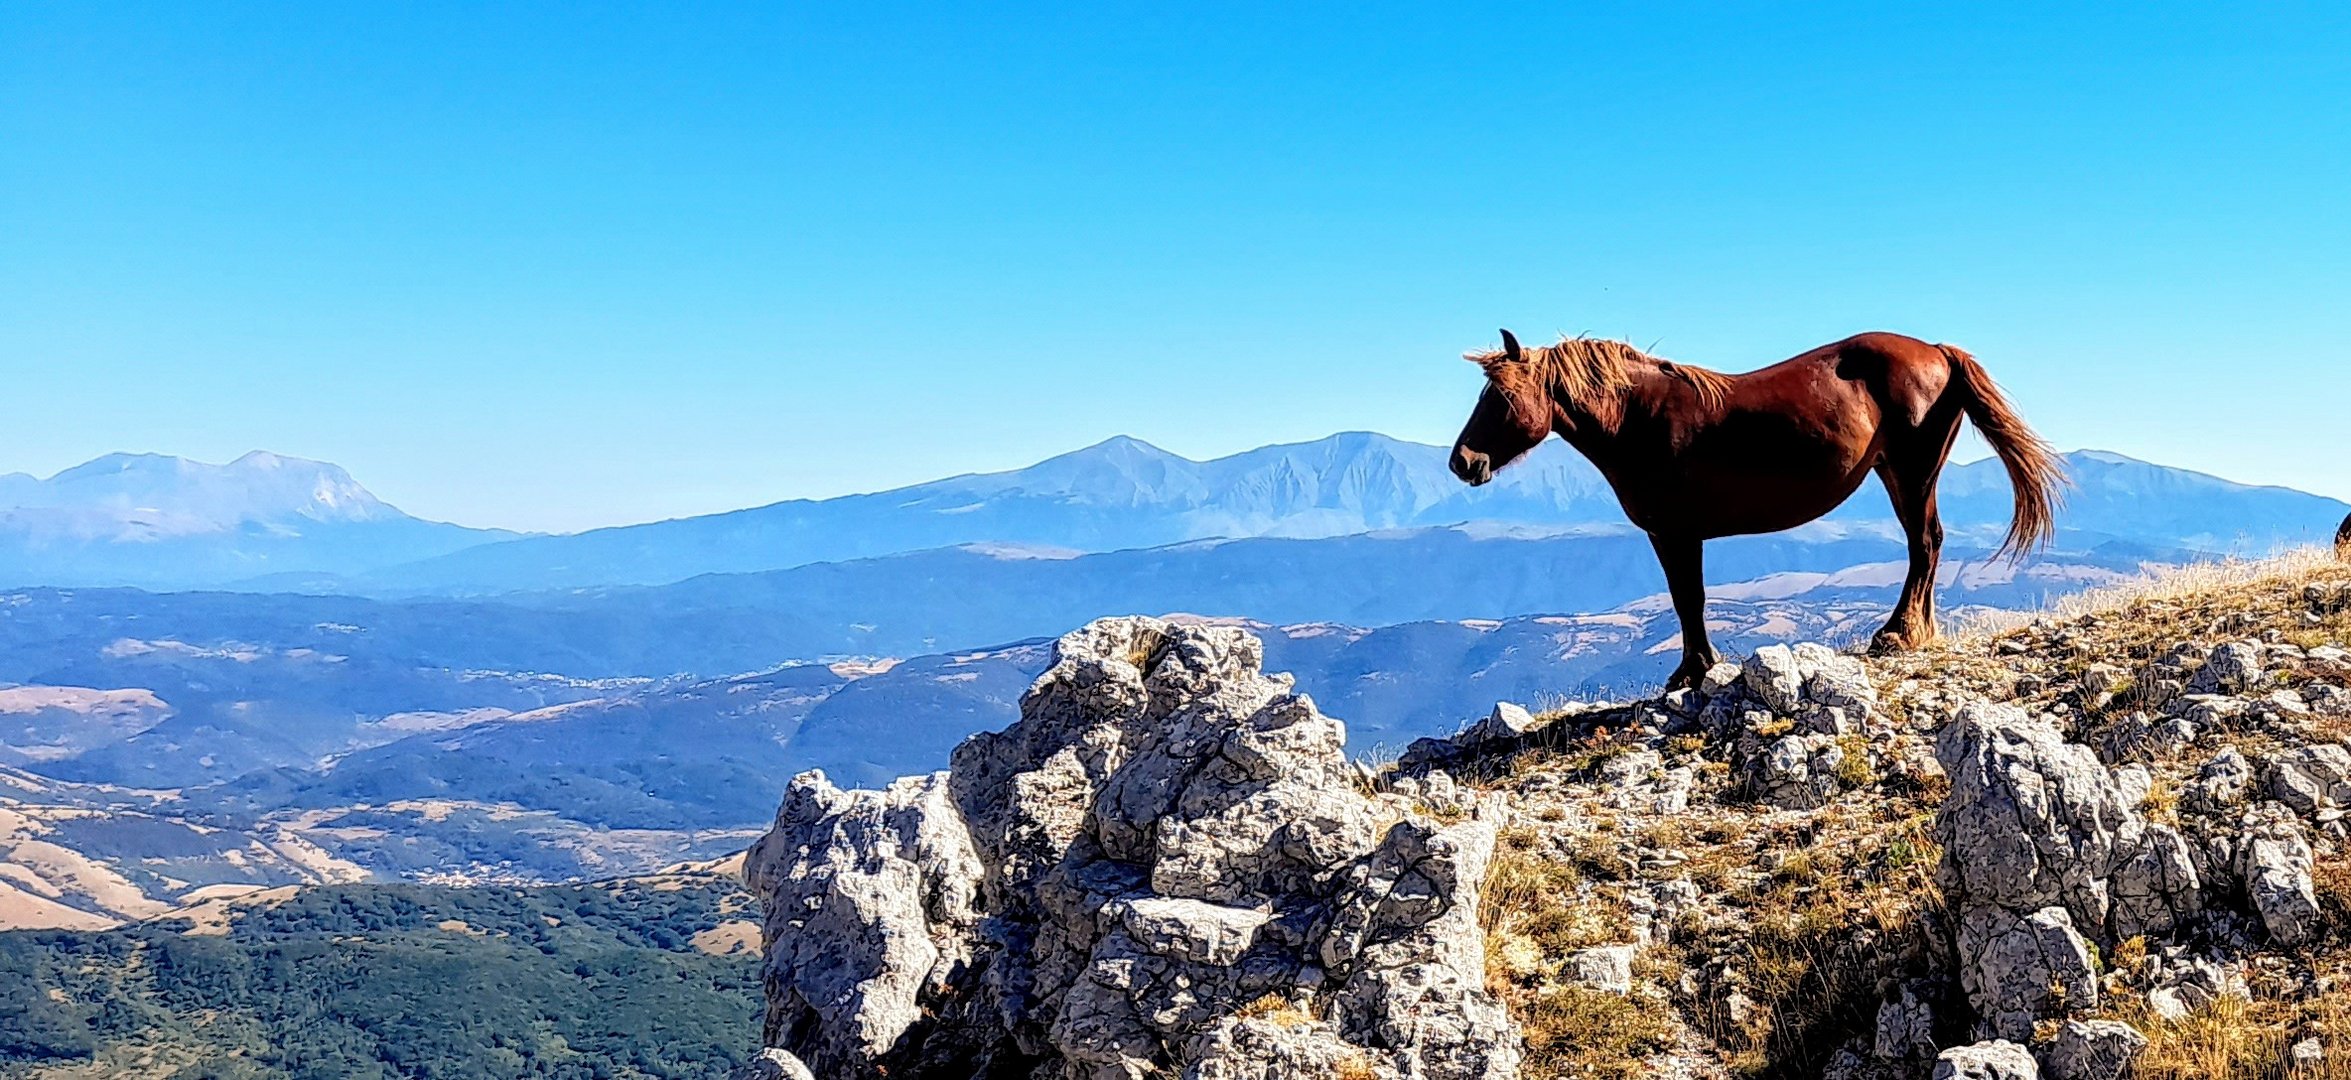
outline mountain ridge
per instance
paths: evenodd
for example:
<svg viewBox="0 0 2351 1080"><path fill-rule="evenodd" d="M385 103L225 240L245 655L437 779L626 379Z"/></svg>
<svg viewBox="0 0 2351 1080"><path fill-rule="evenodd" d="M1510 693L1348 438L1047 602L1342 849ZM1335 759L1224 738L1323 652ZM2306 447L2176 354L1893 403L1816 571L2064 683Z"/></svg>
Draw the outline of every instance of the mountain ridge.
<svg viewBox="0 0 2351 1080"><path fill-rule="evenodd" d="M1590 463L1555 439L1477 490L1458 484L1444 467L1444 448L1365 431L1193 460L1123 434L1010 471L964 474L892 489L554 535L520 535L415 519L376 499L338 466L255 451L221 467L158 455L108 455L41 481L19 473L0 478L0 583L409 596L462 596L669 584L711 574L766 572L968 545L1088 553L1146 549L1211 538L1330 538L1393 529L1467 525L1551 528L1624 525L1614 494ZM2287 544L2322 541L2351 505L2276 485L2253 485L2089 449L2066 455L2078 481L2064 522L2073 529L2199 552L2258 555ZM1944 514L1955 535L2006 521L2010 503L2005 474L1990 458L1950 466L1941 485ZM1882 496L1865 489L1829 516L1839 522L1890 522ZM145 523L140 507L154 508L166 524ZM188 491L165 490L176 476Z"/></svg>

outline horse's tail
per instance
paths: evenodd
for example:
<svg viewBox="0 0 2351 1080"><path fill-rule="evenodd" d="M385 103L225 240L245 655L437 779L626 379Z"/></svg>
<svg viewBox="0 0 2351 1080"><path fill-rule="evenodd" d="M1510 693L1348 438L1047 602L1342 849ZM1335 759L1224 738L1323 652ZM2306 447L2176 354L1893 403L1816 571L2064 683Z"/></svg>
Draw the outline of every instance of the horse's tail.
<svg viewBox="0 0 2351 1080"><path fill-rule="evenodd" d="M2057 505L2067 481L2062 460L2054 448L2027 425L1979 362L1961 348L1940 344L1962 396L1964 412L2003 462L2014 490L2014 517L2000 552L2015 559L2047 545L2055 534Z"/></svg>

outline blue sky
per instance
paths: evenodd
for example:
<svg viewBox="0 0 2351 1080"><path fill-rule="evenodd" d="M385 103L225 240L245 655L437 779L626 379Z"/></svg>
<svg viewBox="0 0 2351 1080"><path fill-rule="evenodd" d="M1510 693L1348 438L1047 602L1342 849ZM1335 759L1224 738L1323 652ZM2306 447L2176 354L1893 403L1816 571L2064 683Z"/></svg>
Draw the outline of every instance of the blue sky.
<svg viewBox="0 0 2351 1080"><path fill-rule="evenodd" d="M1452 356L1512 329L1618 335L1689 361L1742 370L1866 328L1901 330L1975 351L2052 439L2350 498L2351 20L2341 5L2131 8L1700 5L895 5L92 5L0 5L0 469L47 473L113 449L222 460L255 447L336 461L413 513L548 530L665 517L1012 466L1121 432L1197 457L1352 428L1445 442L1469 407L1478 375Z"/></svg>

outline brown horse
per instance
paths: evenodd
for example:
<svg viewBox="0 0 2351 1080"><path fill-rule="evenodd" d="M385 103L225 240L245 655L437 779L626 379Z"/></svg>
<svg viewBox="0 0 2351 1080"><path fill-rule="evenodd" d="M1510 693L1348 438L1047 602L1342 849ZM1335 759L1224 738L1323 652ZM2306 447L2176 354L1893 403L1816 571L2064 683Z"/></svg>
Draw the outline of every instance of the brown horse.
<svg viewBox="0 0 2351 1080"><path fill-rule="evenodd" d="M1784 530L1815 520L1843 503L1874 469L1886 487L1909 542L1909 575L1888 624L1873 638L1873 652L1917 648L1936 637L1933 593L1943 535L1937 507L1937 481L1965 416L2001 457L2014 488L2014 516L2002 550L2016 556L2046 544L2054 531L2055 500L2064 481L2060 457L2026 425L1977 361L1959 349L1889 333L1866 333L1736 377L1655 358L1623 343L1578 337L1526 351L1506 329L1501 350L1466 355L1485 369L1487 384L1453 450L1449 466L1462 481L1480 486L1555 431L1599 468L1632 523L1649 533L1682 628L1684 657L1667 687L1691 685L1717 661L1705 624L1702 546L1710 538Z"/></svg>

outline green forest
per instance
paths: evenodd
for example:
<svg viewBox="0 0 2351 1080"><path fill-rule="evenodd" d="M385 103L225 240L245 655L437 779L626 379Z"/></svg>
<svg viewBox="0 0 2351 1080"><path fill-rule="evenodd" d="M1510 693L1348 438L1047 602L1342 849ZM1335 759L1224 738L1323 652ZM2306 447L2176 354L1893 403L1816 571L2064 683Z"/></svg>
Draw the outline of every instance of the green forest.
<svg viewBox="0 0 2351 1080"><path fill-rule="evenodd" d="M718 878L671 878L637 882L535 888L362 885L306 889L281 902L239 909L224 934L190 935L191 923L166 919L103 932L0 932L0 1078L169 1075L182 1080L720 1077L756 1046L761 1003L755 955L710 955L694 947L693 936L730 920L758 919L741 888Z"/></svg>

